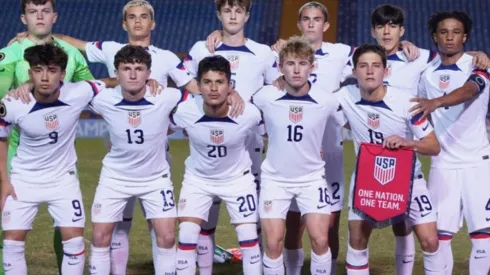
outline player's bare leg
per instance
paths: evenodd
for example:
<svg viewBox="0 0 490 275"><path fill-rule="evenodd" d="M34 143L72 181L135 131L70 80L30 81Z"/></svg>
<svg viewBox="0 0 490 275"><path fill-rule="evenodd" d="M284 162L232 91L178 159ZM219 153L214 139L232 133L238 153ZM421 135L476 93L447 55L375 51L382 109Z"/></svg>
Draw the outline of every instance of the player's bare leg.
<svg viewBox="0 0 490 275"><path fill-rule="evenodd" d="M266 235L266 240L264 248L263 261L263 267L264 275L284 274L284 268L282 252L284 243L285 225L285 220L276 218L272 219L265 219L261 218L262 228L262 233Z"/></svg>
<svg viewBox="0 0 490 275"><path fill-rule="evenodd" d="M127 265L129 257L129 233L131 229L133 219L136 197L131 197L128 201L124 209L123 216L123 220L116 223L114 230L112 234L112 239L110 245L111 271L112 274L117 275L122 275L126 274Z"/></svg>
<svg viewBox="0 0 490 275"><path fill-rule="evenodd" d="M359 220L352 220L348 222L349 230L349 237L347 253L346 260L346 267L348 275L369 275L368 252L368 241L372 231L372 227L367 221Z"/></svg>
<svg viewBox="0 0 490 275"><path fill-rule="evenodd" d="M444 275L446 268L446 264L444 260L444 256L442 252L440 252L439 245L437 230L437 222L432 222L430 223L426 223L415 225L413 229L419 241L422 250L424 255L424 270L426 275Z"/></svg>
<svg viewBox="0 0 490 275"><path fill-rule="evenodd" d="M304 215L305 225L310 238L312 250L311 253L311 266L310 268L311 274L328 274L331 270L331 260L332 256L329 248L328 241L328 235L329 227L330 215L317 213L309 213ZM317 226L321 224L326 226Z"/></svg>
<svg viewBox="0 0 490 275"><path fill-rule="evenodd" d="M212 273L214 258L215 235L215 231L218 223L221 200L215 199L209 211L208 220L207 222L203 222L201 228L198 240L197 250L198 248L197 256L197 260L199 268L199 273L203 275L211 275Z"/></svg>
<svg viewBox="0 0 490 275"><path fill-rule="evenodd" d="M3 231L4 236L3 239L3 264L4 270L7 275L11 274L20 275L27 275L27 266L25 256L25 241L28 231L26 230L9 230L7 231Z"/></svg>
<svg viewBox="0 0 490 275"><path fill-rule="evenodd" d="M302 236L305 229L305 224L300 212L288 211L286 219L286 230L284 250L284 261L287 275L300 275L301 271L304 261L304 251L302 245Z"/></svg>
<svg viewBox="0 0 490 275"><path fill-rule="evenodd" d="M115 223L93 223L92 241L90 257L89 264L89 270L91 274L104 275L109 275L111 268L110 247L112 235L115 227Z"/></svg>
<svg viewBox="0 0 490 275"><path fill-rule="evenodd" d="M63 274L83 275L84 268L85 262L85 250L84 239L83 235L84 229L79 227L60 227L59 230L61 234L62 241L63 247L63 258L61 272Z"/></svg>
<svg viewBox="0 0 490 275"><path fill-rule="evenodd" d="M156 275L172 274L176 269L176 263L175 230L176 218L158 218L150 220L155 232L156 241L157 245L157 254L154 260L155 272Z"/></svg>
<svg viewBox="0 0 490 275"><path fill-rule="evenodd" d="M177 253L176 260L176 264L177 274L184 275L192 275L196 274L196 262L198 257L197 253L197 249L199 237L201 230L201 225L205 222L199 218L187 217L180 217L179 220L179 236ZM208 254L213 254L208 251Z"/></svg>
<svg viewBox="0 0 490 275"><path fill-rule="evenodd" d="M396 240L395 254L396 268L397 275L410 275L413 273L415 250L415 246L414 239L411 228L405 222L401 222L396 224L392 225L392 230L395 236Z"/></svg>

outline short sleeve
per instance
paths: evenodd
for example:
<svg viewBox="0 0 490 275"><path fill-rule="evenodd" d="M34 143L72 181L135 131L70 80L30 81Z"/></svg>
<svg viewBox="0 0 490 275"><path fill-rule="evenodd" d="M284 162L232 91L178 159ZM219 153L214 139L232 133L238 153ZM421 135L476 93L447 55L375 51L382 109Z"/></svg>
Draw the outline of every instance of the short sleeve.
<svg viewBox="0 0 490 275"><path fill-rule="evenodd" d="M199 61L199 46L201 42L197 42L191 49L184 59L179 67L180 70L184 70L188 73L193 77L197 77L197 73Z"/></svg>
<svg viewBox="0 0 490 275"><path fill-rule="evenodd" d="M418 139L422 139L433 131L433 128L428 119L426 118L421 119L423 113L420 113L414 116L413 116L407 111L409 119L409 126L414 136ZM410 104L410 106L415 106L415 102L414 104Z"/></svg>
<svg viewBox="0 0 490 275"><path fill-rule="evenodd" d="M87 42L85 47L85 51L88 59L91 62L101 63L105 63L106 59L106 56L103 50L104 45L104 43L106 47L108 42L100 41L97 41L93 42Z"/></svg>
<svg viewBox="0 0 490 275"><path fill-rule="evenodd" d="M488 71L475 69L470 76L467 81L467 82L472 83L477 87L477 93L479 94L483 92L484 90L488 85L490 78L489 73Z"/></svg>
<svg viewBox="0 0 490 275"><path fill-rule="evenodd" d="M174 53L170 52L168 52L164 61L167 66L169 66L168 73L168 74L176 84L178 88L179 87L182 87L186 85L193 78L189 72L184 69L180 65L181 61L180 60Z"/></svg>
<svg viewBox="0 0 490 275"><path fill-rule="evenodd" d="M278 67L278 59L272 50L269 49L268 54L267 52L265 67L266 65L265 71L265 75L264 80L265 78L265 83L268 85L272 84L281 74Z"/></svg>
<svg viewBox="0 0 490 275"><path fill-rule="evenodd" d="M8 138L14 122L12 118L14 116L10 113L13 111L10 104L6 104L6 103L3 99L0 103L0 138Z"/></svg>

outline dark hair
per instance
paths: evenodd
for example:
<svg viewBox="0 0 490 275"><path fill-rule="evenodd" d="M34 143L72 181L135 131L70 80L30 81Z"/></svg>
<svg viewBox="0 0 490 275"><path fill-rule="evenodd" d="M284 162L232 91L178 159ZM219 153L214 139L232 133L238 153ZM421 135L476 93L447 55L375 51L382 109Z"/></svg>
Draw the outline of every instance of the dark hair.
<svg viewBox="0 0 490 275"><path fill-rule="evenodd" d="M447 12L449 11L445 11L443 12L439 12L432 14L428 22L428 25L429 31L431 35L437 32L438 28L438 24L442 21L448 19L454 19L462 23L464 27L464 32L467 36L467 40L468 42L472 29L473 22L472 21L469 17L467 13L459 11L455 11Z"/></svg>
<svg viewBox="0 0 490 275"><path fill-rule="evenodd" d="M142 63L146 65L147 69L151 69L152 62L151 55L141 46L126 45L122 48L116 53L114 61L114 65L116 70L118 69L120 64L123 63L127 64L129 63L133 64L138 63Z"/></svg>
<svg viewBox="0 0 490 275"><path fill-rule="evenodd" d="M31 47L27 48L24 52L24 59L29 63L30 67L39 66L37 65L46 66L56 66L60 67L62 71L65 71L67 66L68 60L68 55L60 48L50 43L42 45L38 45Z"/></svg>
<svg viewBox="0 0 490 275"><path fill-rule="evenodd" d="M378 6L372 13L371 16L371 24L372 28L381 25L383 26L389 23L398 25L403 27L404 23L404 11L400 7L393 5L387 4Z"/></svg>
<svg viewBox="0 0 490 275"><path fill-rule="evenodd" d="M246 12L249 12L252 5L252 0L215 0L216 7L217 11L220 11L222 7L226 5L227 3L230 7L234 6L238 6L244 8Z"/></svg>
<svg viewBox="0 0 490 275"><path fill-rule="evenodd" d="M353 59L354 67L355 69L359 60L359 59L363 54L371 52L377 54L381 57L383 65L386 69L387 64L387 60L386 53L383 47L376 45L366 44L361 46L356 49L353 55Z"/></svg>
<svg viewBox="0 0 490 275"><path fill-rule="evenodd" d="M231 70L229 61L225 58L221 56L217 55L215 56L210 56L203 59L199 62L197 76L197 80L200 81L203 74L204 74L210 71L217 72L221 72L225 74L228 81L230 81L231 77Z"/></svg>
<svg viewBox="0 0 490 275"><path fill-rule="evenodd" d="M21 0L21 14L25 14L25 10L27 5L30 4L39 5L43 5L49 2L52 4L53 9L55 9L55 0Z"/></svg>

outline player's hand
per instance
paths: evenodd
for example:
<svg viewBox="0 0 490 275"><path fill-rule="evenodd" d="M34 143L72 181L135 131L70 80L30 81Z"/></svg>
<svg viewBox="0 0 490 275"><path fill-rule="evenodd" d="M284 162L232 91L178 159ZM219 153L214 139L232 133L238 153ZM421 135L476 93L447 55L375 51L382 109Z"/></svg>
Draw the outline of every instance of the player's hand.
<svg viewBox="0 0 490 275"><path fill-rule="evenodd" d="M11 101L13 99L17 100L19 99L25 104L29 103L31 100L31 92L34 87L33 83L28 82L21 85L15 89L10 91L7 93L5 98L7 101Z"/></svg>
<svg viewBox="0 0 490 275"><path fill-rule="evenodd" d="M155 96L161 94L161 93L164 89L164 87L157 81L153 79L148 79L147 82L147 84L150 88L150 92L152 96Z"/></svg>
<svg viewBox="0 0 490 275"><path fill-rule="evenodd" d="M427 117L434 111L438 108L440 107L439 101L435 99L426 99L417 97L415 98L410 99L410 102L416 102L417 104L410 108L409 111L413 117L421 113L422 113L422 115L420 119L421 120Z"/></svg>
<svg viewBox="0 0 490 275"><path fill-rule="evenodd" d="M394 149L398 149L402 147L413 147L413 140L409 140L401 137L397 135L393 135L388 137L383 141L383 148Z"/></svg>
<svg viewBox="0 0 490 275"><path fill-rule="evenodd" d="M283 76L278 77L275 81L273 81L272 85L281 90L284 90L286 86L286 82Z"/></svg>
<svg viewBox="0 0 490 275"><path fill-rule="evenodd" d="M12 196L13 200L17 200L17 197L13 187L11 183L9 182L3 182L1 186L1 210L3 211L6 200L9 196Z"/></svg>
<svg viewBox="0 0 490 275"><path fill-rule="evenodd" d="M23 40L27 38L29 33L27 32L22 32L20 33L19 33L13 38L8 42L7 46L9 46L14 43L17 42L21 43Z"/></svg>
<svg viewBox="0 0 490 275"><path fill-rule="evenodd" d="M287 41L283 39L279 39L275 44L271 46L272 50L278 53L282 50L287 43Z"/></svg>
<svg viewBox="0 0 490 275"><path fill-rule="evenodd" d="M488 56L485 53L477 51L479 52L473 52L473 60L472 62L474 67L481 70L485 70L489 69L490 65L490 60Z"/></svg>
<svg viewBox="0 0 490 275"><path fill-rule="evenodd" d="M214 53L217 47L222 41L222 35L221 31L217 30L215 30L209 35L208 36L206 40L206 47L210 53Z"/></svg>
<svg viewBox="0 0 490 275"><path fill-rule="evenodd" d="M231 105L230 116L233 118L235 118L244 113L245 103L244 101L238 93L234 90L232 90L228 96L228 104Z"/></svg>
<svg viewBox="0 0 490 275"><path fill-rule="evenodd" d="M400 42L404 55L406 56L409 62L411 62L418 58L420 54L420 52L419 48L410 42L408 41L404 41Z"/></svg>

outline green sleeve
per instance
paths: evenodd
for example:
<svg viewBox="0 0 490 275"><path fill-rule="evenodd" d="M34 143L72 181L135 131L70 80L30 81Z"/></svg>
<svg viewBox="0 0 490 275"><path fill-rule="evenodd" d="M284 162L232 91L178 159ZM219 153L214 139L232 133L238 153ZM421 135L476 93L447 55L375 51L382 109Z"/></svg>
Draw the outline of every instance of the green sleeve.
<svg viewBox="0 0 490 275"><path fill-rule="evenodd" d="M90 71L87 63L85 59L81 53L77 50L75 54L74 58L76 62L76 66L75 71L73 75L72 82L75 82L87 80L93 80L94 78Z"/></svg>
<svg viewBox="0 0 490 275"><path fill-rule="evenodd" d="M14 83L15 79L15 71L17 60L16 56L13 52L8 49L10 48L5 48L0 51L0 98L2 98L12 87Z"/></svg>

